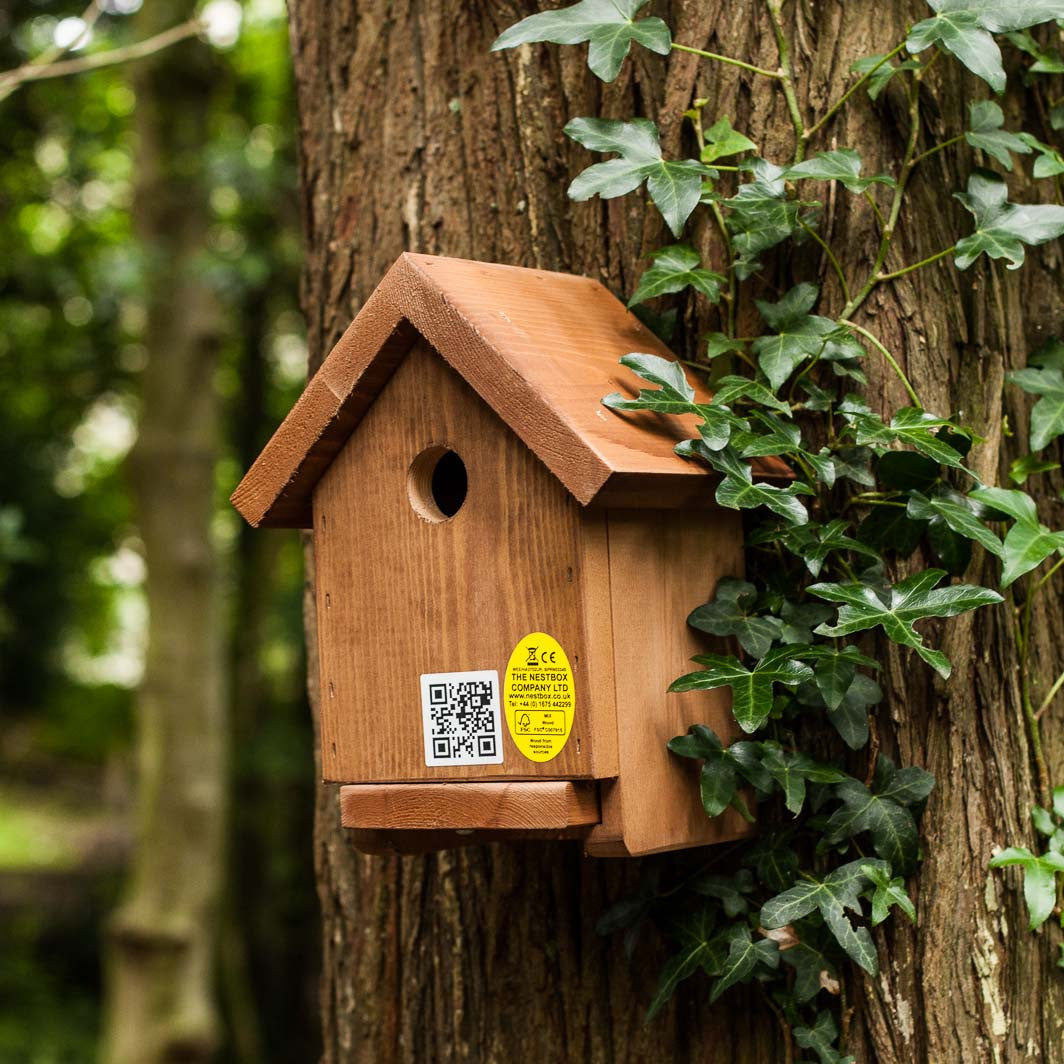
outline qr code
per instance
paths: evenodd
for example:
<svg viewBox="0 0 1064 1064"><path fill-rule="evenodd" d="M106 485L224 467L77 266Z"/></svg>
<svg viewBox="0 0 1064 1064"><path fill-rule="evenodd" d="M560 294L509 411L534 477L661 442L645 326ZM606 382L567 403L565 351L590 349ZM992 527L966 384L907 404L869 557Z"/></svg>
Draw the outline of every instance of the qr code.
<svg viewBox="0 0 1064 1064"><path fill-rule="evenodd" d="M495 670L421 675L421 692L426 766L501 764L503 760L498 674Z"/></svg>

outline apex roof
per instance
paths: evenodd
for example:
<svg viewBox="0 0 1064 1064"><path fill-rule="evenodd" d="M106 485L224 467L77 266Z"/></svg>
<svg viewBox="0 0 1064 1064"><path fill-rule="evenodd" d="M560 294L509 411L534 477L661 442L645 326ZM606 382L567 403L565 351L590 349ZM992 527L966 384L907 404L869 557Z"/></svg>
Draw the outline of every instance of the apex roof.
<svg viewBox="0 0 1064 1064"><path fill-rule="evenodd" d="M674 358L671 352L597 281L581 276L404 252L393 265L324 362L231 497L233 504L252 526L311 527L312 490L420 334L481 397L582 505L684 506L710 502L710 471L673 453L674 444L695 432L694 418L663 418L647 411L620 415L604 408L600 401L608 392L636 393L638 380L617 363L621 356L634 350ZM709 394L699 389L698 402L708 401Z"/></svg>

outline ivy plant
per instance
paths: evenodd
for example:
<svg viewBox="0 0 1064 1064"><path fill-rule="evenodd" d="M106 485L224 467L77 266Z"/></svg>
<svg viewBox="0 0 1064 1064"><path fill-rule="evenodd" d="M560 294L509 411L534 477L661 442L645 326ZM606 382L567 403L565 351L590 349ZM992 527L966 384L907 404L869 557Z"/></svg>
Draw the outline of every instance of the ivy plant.
<svg viewBox="0 0 1064 1064"><path fill-rule="evenodd" d="M836 1006L847 963L874 977L880 963L872 930L892 917L919 917L906 885L921 859L919 822L935 781L920 765L898 767L880 751L874 709L886 696L877 678L887 653L920 660L946 682L953 666L938 645L945 620L1012 598L1021 663L1021 691L1039 799L1032 821L1044 852L1015 844L1000 849L990 865L1019 868L1033 929L1053 915L1064 876L1064 788L1053 787L1041 744L1040 720L1064 686L1064 674L1038 694L1028 668L1033 602L1064 563L1064 532L1046 524L1025 484L1060 464L1045 453L1064 432L1064 343L1052 339L1008 379L1033 397L1030 454L1012 464L1009 486L982 483L970 458L983 441L958 413L928 410L891 351L859 316L873 290L946 259L963 271L984 259L1019 269L1028 249L1064 235L1064 206L1011 202L1004 174L1030 165L1033 179L1060 182L1064 155L1031 132L1010 128L995 99L973 100L965 129L935 141L920 90L925 73L941 54L962 64L998 95L1007 85L1001 46L1012 47L1028 78L1064 72L1064 59L1030 31L1064 16L1064 0L935 0L902 40L854 63L851 83L810 123L800 110L779 0L764 0L763 10L778 46L778 66L768 67L678 43L664 21L644 13L645 0L585 0L531 16L501 34L496 50L534 43L586 44L589 69L605 82L616 78L633 47L691 53L777 85L793 127L793 153L773 160L761 154L757 129L736 130L728 115L706 115L707 100L693 100L688 111L691 157L668 158L651 120L574 117L564 131L581 149L611 157L591 162L568 188L574 201L623 196L645 189L673 239L655 252L629 298L632 307L687 291L716 317L716 327L683 363L636 351L620 360L641 384L636 396L604 396L607 408L687 416L696 429L676 452L714 471L716 503L744 512L748 576L721 580L709 602L694 603L687 623L718 641L670 690L728 690L740 739L730 742L699 720L668 744L673 756L697 763L697 786L707 817L733 809L759 826L754 840L728 851L728 871L711 863L684 882L664 885L652 864L641 887L602 917L602 932L625 930L627 947L647 921L660 926L674 947L647 1010L652 1018L681 982L703 972L712 1002L738 984L756 983L795 1045L828 1064L853 1060L846 1055L848 1014ZM927 159L950 148L962 153L967 183L953 192L973 220L951 245L911 265L889 266L911 176ZM892 82L901 82L908 107L905 150L884 173L869 173L856 149L823 141L833 119L865 92L874 103ZM821 204L813 195L826 184L863 204L880 236L864 277L852 283L820 230ZM761 276L766 263L802 240L818 245L837 280L841 298L828 298L811 279L767 298ZM861 393L868 359L882 359L909 396L905 406L887 413L873 410ZM685 235L698 214L717 230L719 254L709 263ZM997 572L996 588L963 581L974 560ZM1064 99L1052 108L1044 137L1064 127ZM757 310L754 336L737 330Z"/></svg>

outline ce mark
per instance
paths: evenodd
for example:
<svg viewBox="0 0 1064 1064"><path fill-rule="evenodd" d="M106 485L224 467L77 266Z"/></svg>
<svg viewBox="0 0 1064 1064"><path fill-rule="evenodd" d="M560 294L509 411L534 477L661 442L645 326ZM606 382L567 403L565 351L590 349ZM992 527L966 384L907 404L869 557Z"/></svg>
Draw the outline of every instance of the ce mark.
<svg viewBox="0 0 1064 1064"><path fill-rule="evenodd" d="M538 647L528 647L526 665L556 665L556 650L545 650L538 654L538 661L537 656Z"/></svg>

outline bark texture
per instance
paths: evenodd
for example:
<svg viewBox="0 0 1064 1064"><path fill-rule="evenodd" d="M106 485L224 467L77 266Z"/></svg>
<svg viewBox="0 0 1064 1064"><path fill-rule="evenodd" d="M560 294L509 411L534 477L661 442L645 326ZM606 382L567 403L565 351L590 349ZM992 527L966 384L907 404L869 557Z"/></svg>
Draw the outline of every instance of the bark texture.
<svg viewBox="0 0 1064 1064"><path fill-rule="evenodd" d="M219 308L201 262L210 219L203 170L208 140L208 107L216 73L208 46L188 41L141 63L136 72L138 138L134 218L148 273L147 341L150 361L143 374L139 434L131 460L131 472L148 573L149 641L145 674L138 696L136 845L128 891L109 928L104 1059L110 1064L186 1064L213 1059L219 1034L213 994L215 921L222 879L222 847L226 805L223 634L218 607L218 584L210 534L215 498L214 473L220 404L213 383L220 341ZM146 5L138 17L144 38L193 15L195 3L174 0Z"/></svg>
<svg viewBox="0 0 1064 1064"><path fill-rule="evenodd" d="M678 52L663 60L638 51L615 84L603 87L585 69L582 49L536 46L494 56L487 49L497 32L546 3L444 0L294 0L291 14L300 113L307 261L303 299L315 367L399 252L405 248L600 276L620 296L633 291L643 253L669 241L658 215L637 197L575 205L564 195L568 180L590 160L560 132L571 116L657 118L668 154L682 147L681 113L694 97L708 97L707 119L726 114L772 158L786 162L792 144L784 97L773 83ZM637 862L583 861L574 846L533 844L468 849L425 858L360 858L339 829L336 789L319 789L316 853L324 926L323 1019L326 1061L507 1060L762 1062L784 1058L774 1017L754 995L709 1008L704 985L693 979L659 1021L641 1026L658 959L649 945L629 964L617 942L595 938L594 921L640 875ZM878 728L884 753L931 770L938 780L923 822L926 861L912 887L921 914L918 928L892 922L878 937L882 975L848 986L850 1050L863 1062L1064 1061L1064 983L1055 967L1059 931L1028 935L1017 877L986 871L993 846L1031 842L1028 810L1036 796L1019 692L1011 605L950 622L943 645L956 667L946 686L908 656L891 652ZM898 354L929 408L962 411L987 438L979 469L989 483L1005 477L1012 444L1004 429L1026 419L1018 392L1003 392L1004 375L1059 326L1060 250L1051 246L1017 275L980 267L963 274L942 263L877 291L859 315ZM844 88L853 59L892 48L927 10L920 0L798 0L784 6L802 113L810 123ZM652 6L670 22L676 40L775 69L779 58L762 2L676 0ZM969 223L948 193L965 185L965 155L944 150L917 171L888 268L916 261L951 244ZM863 94L812 145L857 147L872 173L900 158L907 133L904 102L892 88L874 109ZM860 200L839 193L825 203L824 233L842 255L851 283L866 277L876 247L872 220ZM965 128L966 102L986 91L943 57L925 82L928 146ZM822 280L828 313L842 309L841 292L815 246L772 260L766 275L770 294L800 280ZM1060 669L1060 601L1045 598L1031 655L1041 693ZM899 385L870 359L872 404L895 408L908 402ZM1006 110L1038 132L1038 101L1014 80ZM1064 766L1060 706L1045 717L1049 761ZM674 348L705 325L688 306ZM313 588L307 587L307 615L314 705ZM708 229L694 236L711 262L721 257ZM689 857L657 857L664 875ZM1020 186L1013 198L1046 195Z"/></svg>

